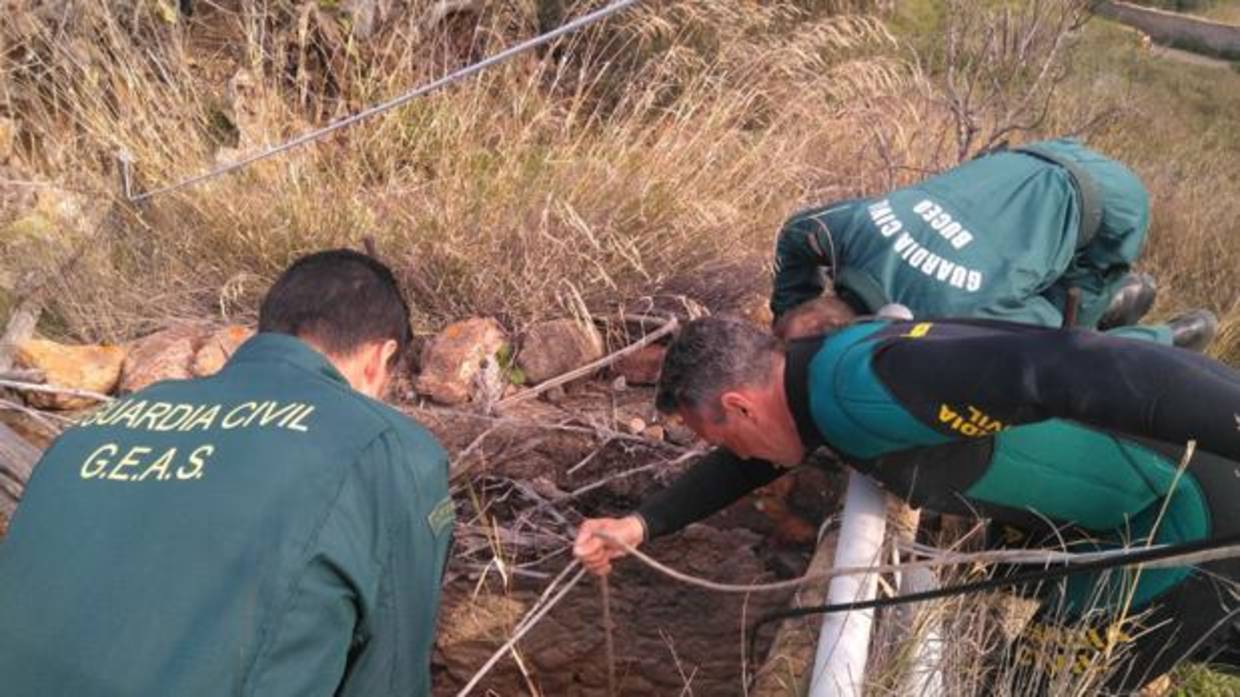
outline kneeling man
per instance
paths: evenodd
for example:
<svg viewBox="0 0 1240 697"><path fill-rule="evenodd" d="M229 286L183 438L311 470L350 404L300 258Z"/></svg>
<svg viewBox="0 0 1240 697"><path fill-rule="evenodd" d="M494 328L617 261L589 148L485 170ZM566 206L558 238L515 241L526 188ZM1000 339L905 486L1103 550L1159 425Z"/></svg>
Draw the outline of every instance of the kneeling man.
<svg viewBox="0 0 1240 697"><path fill-rule="evenodd" d="M407 308L390 270L366 255L340 250L313 254L294 263L275 283L260 307L258 334L239 348L221 372L207 379L161 382L102 409L60 437L39 462L0 550L0 678L9 697L169 695L429 695L429 658L442 576L454 516L447 490L446 455L428 432L380 400L411 339Z"/></svg>

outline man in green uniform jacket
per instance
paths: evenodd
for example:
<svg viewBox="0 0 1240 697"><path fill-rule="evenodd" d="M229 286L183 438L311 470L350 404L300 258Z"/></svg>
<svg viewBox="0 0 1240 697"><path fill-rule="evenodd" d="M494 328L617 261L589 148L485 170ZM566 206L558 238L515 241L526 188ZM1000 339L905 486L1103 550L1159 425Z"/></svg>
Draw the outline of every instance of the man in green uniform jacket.
<svg viewBox="0 0 1240 697"><path fill-rule="evenodd" d="M945 512L982 515L1034 537L1068 526L1101 544L1192 541L1240 532L1240 518L1234 505L1240 486L1234 473L1240 460L1240 374L1190 351L1079 330L1054 330L997 321L859 322L829 335L783 343L744 323L709 318L688 324L669 350L659 384L659 410L680 415L701 437L720 447L627 518L591 520L582 525L575 552L593 571L605 573L621 550L593 534L604 531L633 545L707 516L800 463L807 452L822 445L916 506ZM1224 645L1238 605L1216 586L1219 580L1240 581L1240 562L1232 560L1204 564L1200 572L1185 568L1144 572L1131 599L1134 610L1158 607L1153 620L1174 619L1136 640L1139 673L1119 677L1129 687L1160 674L1195 648L1205 636ZM1087 609L1092 601L1114 608L1122 598L1118 584L1100 589L1097 577L1073 577L1056 603L1071 616ZM1197 441L1199 454L1177 481L1177 458L1190 438Z"/></svg>
<svg viewBox="0 0 1240 697"><path fill-rule="evenodd" d="M978 317L1057 327L1062 325L1069 289L1078 288L1081 298L1075 324L1088 327L1108 327L1135 323L1154 301L1152 280L1128 272L1144 246L1149 223L1149 196L1138 178L1123 165L1065 138L986 154L922 182L880 196L836 202L796 214L785 223L776 242L775 277L770 307L778 320L831 290L858 314L873 314L889 303L903 304L917 317ZM1166 327L1144 328L1151 339L1200 349L1212 338L1217 320L1201 310Z"/></svg>
<svg viewBox="0 0 1240 697"><path fill-rule="evenodd" d="M338 249L297 260L275 283L260 308L259 333L240 348L220 373L208 379L161 382L102 409L59 438L40 461L0 551L0 669L4 694L13 697L179 695L428 695L429 655L454 513L447 491L446 455L428 432L379 400L411 339L407 310L390 270L366 255Z"/></svg>

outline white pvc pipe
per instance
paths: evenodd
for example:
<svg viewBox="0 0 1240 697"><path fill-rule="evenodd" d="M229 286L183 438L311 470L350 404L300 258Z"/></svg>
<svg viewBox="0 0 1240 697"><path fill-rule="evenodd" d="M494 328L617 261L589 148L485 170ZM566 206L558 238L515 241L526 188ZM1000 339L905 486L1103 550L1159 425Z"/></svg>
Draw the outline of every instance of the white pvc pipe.
<svg viewBox="0 0 1240 697"><path fill-rule="evenodd" d="M874 618L873 610L825 614L820 632L811 679L809 697L861 697ZM835 568L878 565L887 522L886 495L874 482L856 471L851 471L842 516L842 524L833 564ZM834 577L829 584L826 603L833 604L873 600L877 595L877 575ZM907 307L893 303L881 307L876 315L883 318L909 321L914 317Z"/></svg>
<svg viewBox="0 0 1240 697"><path fill-rule="evenodd" d="M808 697L862 697L865 670L873 621L873 610L825 614L820 633ZM885 494L874 482L856 471L850 471L837 548L833 563L834 567L872 566L879 563L887 520ZM826 602L832 604L872 600L876 595L877 575L848 575L834 577L829 584Z"/></svg>
<svg viewBox="0 0 1240 697"><path fill-rule="evenodd" d="M924 630L924 634L916 639L917 643L913 648L912 664L905 678L900 694L915 695L922 697L940 697L946 694L942 669L943 653L943 636L938 622L933 620ZM925 568L914 568L903 572L899 589L901 596L935 590L939 587L938 578L933 570ZM919 605L904 605L900 613L902 630L914 630Z"/></svg>

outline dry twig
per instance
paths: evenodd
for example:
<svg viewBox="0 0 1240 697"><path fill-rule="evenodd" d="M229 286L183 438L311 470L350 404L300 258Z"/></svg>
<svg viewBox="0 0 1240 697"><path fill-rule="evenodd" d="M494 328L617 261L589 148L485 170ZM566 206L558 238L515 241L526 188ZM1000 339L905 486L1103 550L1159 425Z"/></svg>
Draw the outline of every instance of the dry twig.
<svg viewBox="0 0 1240 697"><path fill-rule="evenodd" d="M70 388L64 388L5 379L0 379L0 387L21 391L49 394L91 399L106 403L114 401L114 398L94 391Z"/></svg>
<svg viewBox="0 0 1240 697"><path fill-rule="evenodd" d="M46 380L44 373L40 370L36 369L13 369L9 370L0 370L0 379L7 380L12 380L25 383L36 384L43 384Z"/></svg>
<svg viewBox="0 0 1240 697"><path fill-rule="evenodd" d="M679 328L678 320L673 318L668 320L658 329L626 347L600 359L546 381L533 388L496 402L496 408L512 405L532 398L549 390L589 375L655 342Z"/></svg>

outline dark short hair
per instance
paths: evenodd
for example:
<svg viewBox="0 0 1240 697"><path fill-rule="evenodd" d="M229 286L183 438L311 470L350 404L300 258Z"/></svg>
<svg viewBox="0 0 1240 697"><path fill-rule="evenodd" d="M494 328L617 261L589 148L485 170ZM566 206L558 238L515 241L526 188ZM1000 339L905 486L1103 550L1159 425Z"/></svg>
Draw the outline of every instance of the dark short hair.
<svg viewBox="0 0 1240 697"><path fill-rule="evenodd" d="M784 350L781 341L754 325L743 321L712 317L692 321L685 325L666 353L657 387L656 406L660 412L672 413L682 409L697 410L714 405L723 392L742 387L760 385L769 380L775 359Z"/></svg>
<svg viewBox="0 0 1240 697"><path fill-rule="evenodd" d="M275 282L260 305L258 331L287 334L310 340L331 355L349 356L366 343L391 339L398 343L397 360L405 356L412 340L408 308L391 269L372 257L349 249L336 249L311 254L298 258Z"/></svg>

